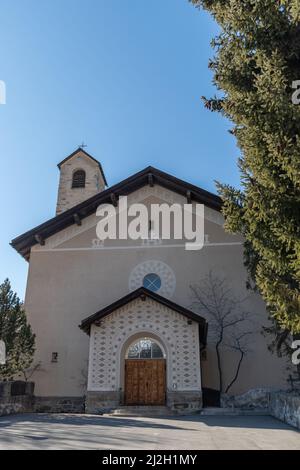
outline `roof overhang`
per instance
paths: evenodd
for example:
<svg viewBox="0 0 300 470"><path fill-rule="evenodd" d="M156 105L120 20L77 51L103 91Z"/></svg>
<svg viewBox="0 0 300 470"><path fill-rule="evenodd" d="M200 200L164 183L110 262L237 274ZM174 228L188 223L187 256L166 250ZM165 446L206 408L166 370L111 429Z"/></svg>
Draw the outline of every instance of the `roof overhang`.
<svg viewBox="0 0 300 470"><path fill-rule="evenodd" d="M199 336L201 345L206 345L208 325L206 319L188 309L166 298L143 287L141 287L130 293L83 320L79 326L82 330L88 334L90 334L91 325L95 324L99 326L101 325L101 320L111 313L138 298L145 300L148 298L153 300L179 313L184 316L189 320L197 322L199 326Z"/></svg>
<svg viewBox="0 0 300 470"><path fill-rule="evenodd" d="M216 195L159 170L150 166L115 185L97 194L77 205L12 240L11 245L14 248L27 260L29 260L31 247L38 243L43 244L47 238L75 223L78 219L83 219L95 212L98 206L105 203L112 203L112 199L117 200L120 195L127 195L146 185L152 186L156 184L186 197L189 202L194 201L205 205L217 211L221 211L222 201L220 197Z"/></svg>

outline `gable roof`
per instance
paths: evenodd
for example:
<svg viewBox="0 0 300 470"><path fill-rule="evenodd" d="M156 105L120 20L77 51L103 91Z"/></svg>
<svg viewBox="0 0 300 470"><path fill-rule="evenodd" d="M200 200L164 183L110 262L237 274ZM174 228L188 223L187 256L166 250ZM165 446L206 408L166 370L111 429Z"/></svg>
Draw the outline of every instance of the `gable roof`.
<svg viewBox="0 0 300 470"><path fill-rule="evenodd" d="M79 147L78 148L64 159L57 165L60 170L61 166L78 153L81 152L86 156L92 160L98 165L105 184L107 186L108 186L107 182L101 163L87 152L83 149L83 148Z"/></svg>
<svg viewBox="0 0 300 470"><path fill-rule="evenodd" d="M204 346L206 343L207 332L208 326L207 321L202 317L176 303L173 302L166 298L143 287L141 287L130 293L83 320L79 326L84 331L88 334L90 334L90 328L92 324L96 323L114 311L121 307L138 298L144 299L149 298L181 314L189 319L199 323L199 333L200 341Z"/></svg>
<svg viewBox="0 0 300 470"><path fill-rule="evenodd" d="M95 212L99 205L105 203L110 203L121 195L126 195L146 185L153 185L157 184L184 196L191 200L201 203L215 210L220 211L222 206L222 201L220 197L216 195L159 170L150 166L105 190L100 192L84 201L21 235L11 241L11 246L17 250L26 260L29 260L31 247L38 243L44 243L45 239Z"/></svg>

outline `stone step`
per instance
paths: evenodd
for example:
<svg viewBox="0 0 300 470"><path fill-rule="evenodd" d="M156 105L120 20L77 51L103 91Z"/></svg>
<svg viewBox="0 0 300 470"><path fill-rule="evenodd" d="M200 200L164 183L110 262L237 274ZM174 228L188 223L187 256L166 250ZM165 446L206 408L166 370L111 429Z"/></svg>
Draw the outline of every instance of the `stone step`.
<svg viewBox="0 0 300 470"><path fill-rule="evenodd" d="M253 409L231 408L226 408L210 407L206 407L208 408L203 408L200 412L201 417L202 416L245 416L250 415L254 416L261 415L266 416L264 415L269 415L269 410L267 409Z"/></svg>
<svg viewBox="0 0 300 470"><path fill-rule="evenodd" d="M140 416L147 417L170 416L177 416L185 413L172 410L166 406L122 406L106 414L110 416L131 417L136 417ZM269 415L269 409L253 409L229 408L207 407L196 413L202 416L246 416Z"/></svg>
<svg viewBox="0 0 300 470"><path fill-rule="evenodd" d="M130 417L139 416L151 417L154 416L165 416L176 415L176 412L172 410L166 406L122 406L118 408L113 410L108 414L111 416L132 416Z"/></svg>

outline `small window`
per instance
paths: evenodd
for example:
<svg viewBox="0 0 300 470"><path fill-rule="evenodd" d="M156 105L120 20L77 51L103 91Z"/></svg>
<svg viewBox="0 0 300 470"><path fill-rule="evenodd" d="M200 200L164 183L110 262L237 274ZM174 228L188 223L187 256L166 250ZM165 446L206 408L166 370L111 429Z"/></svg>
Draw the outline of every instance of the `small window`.
<svg viewBox="0 0 300 470"><path fill-rule="evenodd" d="M52 352L51 358L51 362L53 363L57 363L58 361L58 352Z"/></svg>
<svg viewBox="0 0 300 470"><path fill-rule="evenodd" d="M161 279L158 275L154 273L150 273L145 276L143 280L143 287L146 288L151 291L155 292L159 290L161 286Z"/></svg>
<svg viewBox="0 0 300 470"><path fill-rule="evenodd" d="M85 186L85 184L86 174L84 170L78 170L73 173L72 184L72 188L84 188Z"/></svg>
<svg viewBox="0 0 300 470"><path fill-rule="evenodd" d="M163 352L160 346L155 341L150 338L142 338L133 344L129 347L127 355L128 359L146 359L163 358L164 356Z"/></svg>

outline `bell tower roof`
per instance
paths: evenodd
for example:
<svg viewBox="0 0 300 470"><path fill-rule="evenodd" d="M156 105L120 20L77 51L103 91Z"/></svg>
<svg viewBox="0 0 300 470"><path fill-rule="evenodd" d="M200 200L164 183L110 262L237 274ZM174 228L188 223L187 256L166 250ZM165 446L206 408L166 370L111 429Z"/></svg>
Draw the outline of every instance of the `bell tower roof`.
<svg viewBox="0 0 300 470"><path fill-rule="evenodd" d="M78 154L83 154L98 164L105 186L108 186L107 182L101 163L87 152L80 146L77 149L65 158L59 163L57 165L59 169L69 160Z"/></svg>
<svg viewBox="0 0 300 470"><path fill-rule="evenodd" d="M57 203L56 210L57 215L86 200L98 193L104 191L107 183L102 167L99 161L85 151L82 145L64 159L58 164L59 172L60 171Z"/></svg>

